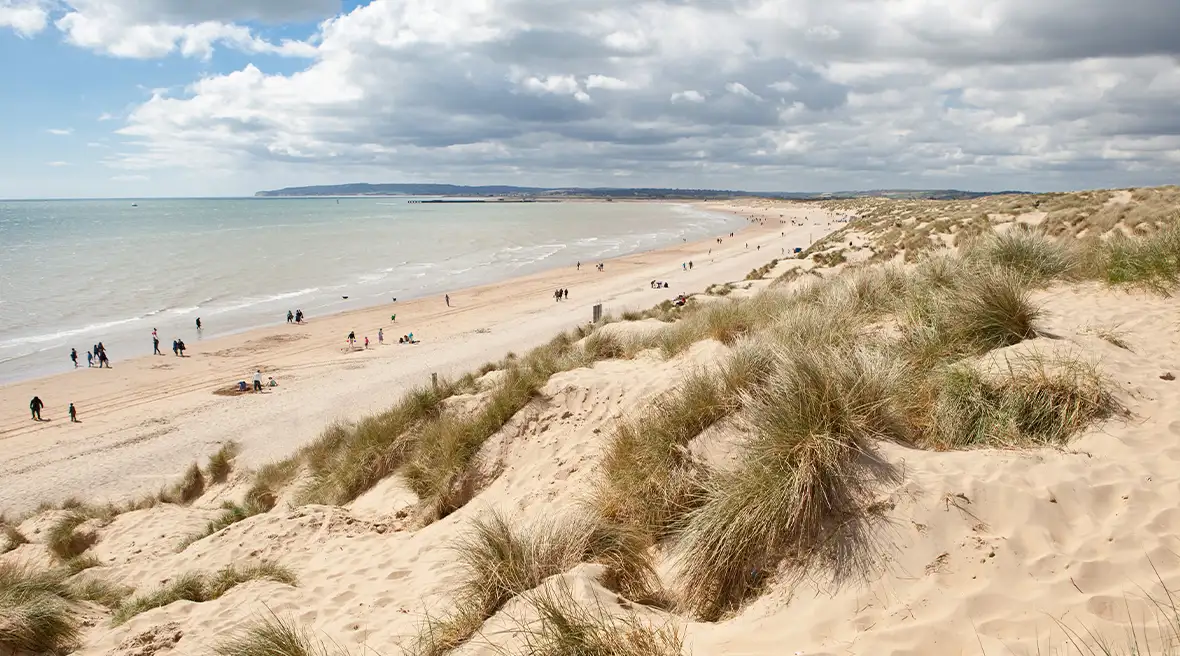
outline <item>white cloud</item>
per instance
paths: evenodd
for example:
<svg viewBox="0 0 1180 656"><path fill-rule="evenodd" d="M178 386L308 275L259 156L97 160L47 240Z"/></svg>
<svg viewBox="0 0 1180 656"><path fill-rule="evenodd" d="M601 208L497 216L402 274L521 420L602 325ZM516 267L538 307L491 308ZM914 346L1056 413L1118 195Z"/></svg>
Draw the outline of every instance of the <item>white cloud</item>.
<svg viewBox="0 0 1180 656"><path fill-rule="evenodd" d="M764 100L760 96L754 93L741 83L735 82L729 82L725 87L727 91L733 94L759 101Z"/></svg>
<svg viewBox="0 0 1180 656"><path fill-rule="evenodd" d="M46 163L47 166L54 167L62 167L69 166L71 163L64 161L51 161Z"/></svg>
<svg viewBox="0 0 1180 656"><path fill-rule="evenodd" d="M329 18L339 9L339 0L143 0L0 0L0 28L7 27L26 37L42 32L51 21L68 43L116 57L137 58L161 57L174 53L189 57L208 58L217 45L248 52L300 57L314 57L315 45L294 40L267 41L242 24L242 20L272 23L296 20L302 21Z"/></svg>
<svg viewBox="0 0 1180 656"><path fill-rule="evenodd" d="M1136 0L1135 12L1103 0L966 0L954 6L933 0L712 0L705 2L570 0L556 7L548 0L376 0L323 23L317 36L305 43L274 45L242 25L244 20L284 20L279 0L184 2L180 0L68 0L74 10L57 21L72 41L105 53L144 57L176 52L201 58L219 47L310 56L302 71L268 75L265 62L196 81L183 90L156 93L129 112L120 134L130 140L108 162L123 169L213 168L235 179L264 169L307 178L363 177L471 180L536 173L556 184L585 183L631 170L634 183L818 187L960 184L965 178L975 187L1061 187L1163 182L1177 178L1180 123L1173 108L1180 81L1173 25L1180 23L1180 4L1172 0ZM300 1L301 11L323 10L312 0Z"/></svg>
<svg viewBox="0 0 1180 656"><path fill-rule="evenodd" d="M674 103L681 102L700 103L704 102L705 98L703 94L695 90L686 90L673 93L670 97L670 101Z"/></svg>
<svg viewBox="0 0 1180 656"><path fill-rule="evenodd" d="M56 128L50 128L46 130L47 133L58 136L68 136L73 134L73 128L66 128L62 129Z"/></svg>
<svg viewBox="0 0 1180 656"><path fill-rule="evenodd" d="M47 26L49 15L42 0L0 0L0 28L10 28L22 37L28 38L40 33Z"/></svg>
<svg viewBox="0 0 1180 656"><path fill-rule="evenodd" d="M104 112L97 118L98 121L103 122L113 120L118 117L110 113Z"/></svg>
<svg viewBox="0 0 1180 656"><path fill-rule="evenodd" d="M587 79L585 85L587 89L594 89L598 88L612 90L621 90L631 88L631 84L626 81L611 76L595 75L590 75Z"/></svg>
<svg viewBox="0 0 1180 656"><path fill-rule="evenodd" d="M128 174L126 175L117 175L110 178L111 181L120 182L141 182L150 180L149 176L138 174Z"/></svg>

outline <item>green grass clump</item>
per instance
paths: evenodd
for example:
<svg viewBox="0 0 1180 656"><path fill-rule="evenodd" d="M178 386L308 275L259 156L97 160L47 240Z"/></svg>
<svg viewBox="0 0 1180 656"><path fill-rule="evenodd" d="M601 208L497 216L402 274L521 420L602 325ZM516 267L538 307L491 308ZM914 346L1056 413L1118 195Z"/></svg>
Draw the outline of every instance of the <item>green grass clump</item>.
<svg viewBox="0 0 1180 656"><path fill-rule="evenodd" d="M205 602L218 598L237 585L252 580L269 580L291 585L296 585L296 576L288 569L275 563L264 561L258 564L242 567L228 566L211 574L200 572L189 572L181 575L169 583L147 594L134 597L120 604L114 613L113 622L118 625L141 613L179 601Z"/></svg>
<svg viewBox="0 0 1180 656"><path fill-rule="evenodd" d="M209 480L215 483L223 483L228 479L233 467L233 461L239 451L239 447L237 443L233 441L229 441L222 445L222 447L210 457L206 469Z"/></svg>
<svg viewBox="0 0 1180 656"><path fill-rule="evenodd" d="M26 566L0 562L0 648L15 653L25 652L38 653L64 653L76 645L80 632L80 623L77 610L73 604L73 594L65 582L64 572L56 571L39 571Z"/></svg>
<svg viewBox="0 0 1180 656"><path fill-rule="evenodd" d="M931 447L939 449L1061 447L1085 427L1120 412L1120 407L1110 392L1111 384L1094 366L1078 360L1064 359L1048 361L1035 357L1030 357L997 376L987 377L976 367L964 364L948 368L935 379L938 391L931 415L931 429L927 438Z"/></svg>
<svg viewBox="0 0 1180 656"><path fill-rule="evenodd" d="M437 418L442 410L442 402L453 394L452 386L444 382L438 389L427 386L411 389L398 404L386 411L363 419L352 426L337 426L329 428L318 442L309 447L308 461L313 481L298 494L298 502L337 505L352 501L403 465L413 450L416 437L411 433L424 422Z"/></svg>
<svg viewBox="0 0 1180 656"><path fill-rule="evenodd" d="M348 650L335 645L331 650L308 630L292 621L279 618L273 615L255 620L243 630L235 633L228 638L215 643L212 651L219 656L347 656Z"/></svg>
<svg viewBox="0 0 1180 656"><path fill-rule="evenodd" d="M80 555L97 541L97 535L89 531L78 531L79 526L90 519L85 513L71 510L50 527L46 535L46 545L52 554L63 561L68 561Z"/></svg>
<svg viewBox="0 0 1180 656"><path fill-rule="evenodd" d="M703 619L713 620L738 607L788 555L801 560L825 555L842 568L855 562L859 537L858 524L871 484L886 474L886 469L873 459L874 441L880 439L908 441L912 434L900 396L908 386L907 372L896 359L863 350L781 350L778 368L762 388L752 391L748 403L753 434L739 463L734 469L715 473L704 481L700 501L687 516L678 535L679 586L684 605Z"/></svg>
<svg viewBox="0 0 1180 656"><path fill-rule="evenodd" d="M734 410L734 400L715 376L700 372L688 377L679 388L654 400L643 414L617 424L601 463L601 476L592 495L592 506L604 521L637 528L652 542L668 534L671 528L688 509L695 494L690 460L686 447L690 440Z"/></svg>
<svg viewBox="0 0 1180 656"><path fill-rule="evenodd" d="M84 554L67 560L64 564L65 568L72 574L76 574L87 569L101 566L101 562L97 557L92 554Z"/></svg>
<svg viewBox="0 0 1180 656"><path fill-rule="evenodd" d="M413 644L406 652L415 656L439 656L465 643L480 630L484 622L514 597L538 586L547 578L567 570L587 557L588 541L587 525L582 522L540 522L517 530L500 514L473 522L471 532L463 536L453 548L464 571L462 582L453 594L454 606L449 613L440 618L429 618L421 628Z"/></svg>
<svg viewBox="0 0 1180 656"><path fill-rule="evenodd" d="M1107 283L1137 285L1165 295L1170 295L1180 280L1180 224L1173 220L1152 235L1140 237L1128 237L1118 234L1101 244L1098 256Z"/></svg>
<svg viewBox="0 0 1180 656"><path fill-rule="evenodd" d="M157 499L161 502L182 505L188 505L204 494L206 486L205 476L198 463L193 462L185 471L181 479L170 487L160 491Z"/></svg>
<svg viewBox="0 0 1180 656"><path fill-rule="evenodd" d="M900 346L905 358L921 368L925 368L1006 347L1037 337L1042 313L1030 300L1030 281L1019 273L1003 268L968 269L948 288L918 284L920 290L908 296L901 321L902 335Z"/></svg>
<svg viewBox="0 0 1180 656"><path fill-rule="evenodd" d="M556 590L544 589L529 595L528 603L536 612L538 620L532 623L522 623L515 633L523 637L524 646L520 656L678 656L683 653L684 640L682 634L670 624L660 627L650 626L632 616L612 617L601 605L591 608L579 604L566 586Z"/></svg>
<svg viewBox="0 0 1180 656"><path fill-rule="evenodd" d="M2 532L5 542L4 549L0 553L6 553L15 549L22 545L30 542L26 536L20 531L18 527L8 524L0 524L0 532Z"/></svg>
<svg viewBox="0 0 1180 656"><path fill-rule="evenodd" d="M72 582L70 586L72 595L74 599L93 602L112 610L118 608L121 604L133 591L132 589L107 582L99 579L88 578L80 582Z"/></svg>
<svg viewBox="0 0 1180 656"><path fill-rule="evenodd" d="M1011 230L1004 233L994 233L973 243L966 257L1015 271L1037 285L1056 280L1075 278L1080 274L1083 266L1082 254L1075 248L1062 241L1047 236L1024 230Z"/></svg>
<svg viewBox="0 0 1180 656"><path fill-rule="evenodd" d="M547 354L539 358L528 358L520 364L509 367L480 410L467 418L447 414L425 424L415 442L415 447L402 471L403 477L422 502L425 519L430 520L444 517L463 505L474 495L479 484L475 460L484 443L532 400L551 373L553 354Z"/></svg>

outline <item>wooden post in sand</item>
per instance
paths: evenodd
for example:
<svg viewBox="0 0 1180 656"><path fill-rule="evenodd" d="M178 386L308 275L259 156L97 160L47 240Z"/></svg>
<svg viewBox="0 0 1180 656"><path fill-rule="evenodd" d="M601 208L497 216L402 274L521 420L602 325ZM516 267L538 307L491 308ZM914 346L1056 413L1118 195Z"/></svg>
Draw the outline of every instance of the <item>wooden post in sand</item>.
<svg viewBox="0 0 1180 656"><path fill-rule="evenodd" d="M601 321L602 317L602 304L597 304L593 306L593 323L597 324Z"/></svg>
<svg viewBox="0 0 1180 656"><path fill-rule="evenodd" d="M431 383L433 391L437 391L438 387L438 380L437 373L431 373Z"/></svg>

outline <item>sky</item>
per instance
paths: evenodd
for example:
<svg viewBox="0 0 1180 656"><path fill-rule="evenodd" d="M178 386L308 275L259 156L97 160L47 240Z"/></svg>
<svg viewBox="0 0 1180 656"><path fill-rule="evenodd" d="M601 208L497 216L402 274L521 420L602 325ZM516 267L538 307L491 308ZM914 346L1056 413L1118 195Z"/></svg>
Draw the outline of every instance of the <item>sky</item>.
<svg viewBox="0 0 1180 656"><path fill-rule="evenodd" d="M0 198L234 196L287 186L357 182L429 182L539 186L665 187L792 191L910 188L1043 191L1167 184L1180 182L1180 0L245 0L0 0Z"/></svg>

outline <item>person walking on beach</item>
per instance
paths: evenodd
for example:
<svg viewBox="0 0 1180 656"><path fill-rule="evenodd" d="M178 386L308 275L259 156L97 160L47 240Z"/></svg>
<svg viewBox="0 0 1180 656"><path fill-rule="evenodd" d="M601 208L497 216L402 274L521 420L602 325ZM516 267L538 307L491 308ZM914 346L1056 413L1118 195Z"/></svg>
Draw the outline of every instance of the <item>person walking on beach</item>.
<svg viewBox="0 0 1180 656"><path fill-rule="evenodd" d="M87 354L88 368L94 367L93 366L93 356L92 352L88 351Z"/></svg>
<svg viewBox="0 0 1180 656"><path fill-rule="evenodd" d="M186 348L183 340L178 340L177 345L179 352L180 357L184 357L184 352Z"/></svg>
<svg viewBox="0 0 1180 656"><path fill-rule="evenodd" d="M30 403L30 408L33 420L38 421L43 421L41 414L41 410L44 406L44 404L38 396L34 396Z"/></svg>
<svg viewBox="0 0 1180 656"><path fill-rule="evenodd" d="M364 348L367 350L369 347L370 342L368 337L367 334L364 338Z"/></svg>
<svg viewBox="0 0 1180 656"><path fill-rule="evenodd" d="M159 338L154 333L152 338L153 344L153 355L163 355L159 348Z"/></svg>
<svg viewBox="0 0 1180 656"><path fill-rule="evenodd" d="M447 307L450 307L450 303L449 294L448 294L446 295L445 296L445 300Z"/></svg>
<svg viewBox="0 0 1180 656"><path fill-rule="evenodd" d="M256 372L253 378L253 388L255 392L262 391L261 372L259 368Z"/></svg>
<svg viewBox="0 0 1180 656"><path fill-rule="evenodd" d="M579 260L576 265L576 270L580 271L580 268L581 264Z"/></svg>
<svg viewBox="0 0 1180 656"><path fill-rule="evenodd" d="M201 331L202 327L202 325L200 317L197 317L195 321L197 331Z"/></svg>
<svg viewBox="0 0 1180 656"><path fill-rule="evenodd" d="M379 327L378 336L378 341L379 345L383 345L383 329Z"/></svg>
<svg viewBox="0 0 1180 656"><path fill-rule="evenodd" d="M71 401L68 408L68 412L70 419L71 423L78 423L76 410L74 405Z"/></svg>
<svg viewBox="0 0 1180 656"><path fill-rule="evenodd" d="M356 340L354 331L350 331L347 337L347 340L349 344L350 348L354 346Z"/></svg>
<svg viewBox="0 0 1180 656"><path fill-rule="evenodd" d="M174 340L173 342L172 349L174 353L175 356L179 356L179 340Z"/></svg>
<svg viewBox="0 0 1180 656"><path fill-rule="evenodd" d="M76 349L72 348L70 354L70 358L75 368L78 368L79 365L78 360L78 355Z"/></svg>
<svg viewBox="0 0 1180 656"><path fill-rule="evenodd" d="M568 288L562 290L564 300L568 300Z"/></svg>
<svg viewBox="0 0 1180 656"><path fill-rule="evenodd" d="M294 316L293 312L289 310L287 314L287 323L293 323L294 320Z"/></svg>

